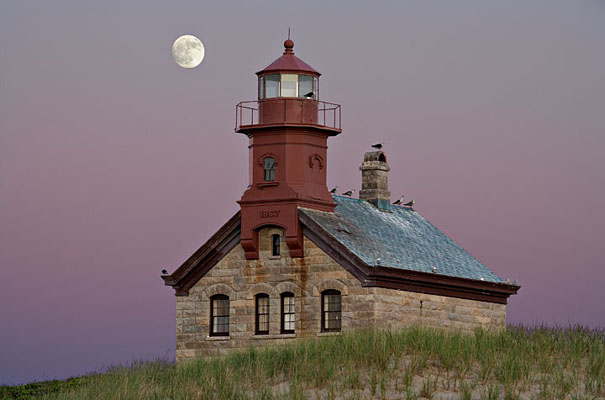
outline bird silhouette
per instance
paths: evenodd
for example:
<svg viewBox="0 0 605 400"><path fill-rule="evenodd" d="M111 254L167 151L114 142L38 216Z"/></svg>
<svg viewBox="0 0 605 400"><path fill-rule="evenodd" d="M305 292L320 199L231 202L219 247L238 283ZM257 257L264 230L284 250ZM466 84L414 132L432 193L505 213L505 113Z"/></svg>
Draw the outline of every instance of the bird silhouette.
<svg viewBox="0 0 605 400"><path fill-rule="evenodd" d="M403 202L404 196L402 195L399 199L394 202L393 201L393 205L401 205Z"/></svg>
<svg viewBox="0 0 605 400"><path fill-rule="evenodd" d="M415 200L412 200L408 202L403 205L411 208L414 206L415 203Z"/></svg>
<svg viewBox="0 0 605 400"><path fill-rule="evenodd" d="M302 97L308 98L311 98L316 94L312 91L310 92L309 92Z"/></svg>
<svg viewBox="0 0 605 400"><path fill-rule="evenodd" d="M341 194L345 196L351 197L355 191L355 189L352 189L343 193Z"/></svg>
<svg viewBox="0 0 605 400"><path fill-rule="evenodd" d="M332 194L335 194L337 191L338 190L338 186L336 186L330 190L331 195Z"/></svg>
<svg viewBox="0 0 605 400"><path fill-rule="evenodd" d="M168 271L164 269L163 268L162 273L163 275L167 275L168 273Z"/></svg>
<svg viewBox="0 0 605 400"><path fill-rule="evenodd" d="M379 143L371 145L371 147L377 149L377 150L381 150L383 146L386 143L382 142L380 143Z"/></svg>

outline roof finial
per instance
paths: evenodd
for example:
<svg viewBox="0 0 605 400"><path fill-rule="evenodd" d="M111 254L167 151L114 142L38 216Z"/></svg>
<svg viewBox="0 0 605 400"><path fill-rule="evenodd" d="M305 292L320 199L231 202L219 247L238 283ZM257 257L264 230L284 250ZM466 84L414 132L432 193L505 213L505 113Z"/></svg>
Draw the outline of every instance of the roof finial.
<svg viewBox="0 0 605 400"><path fill-rule="evenodd" d="M285 49L284 54L293 54L293 51L294 43L290 38L290 26L288 29L288 37L284 44Z"/></svg>

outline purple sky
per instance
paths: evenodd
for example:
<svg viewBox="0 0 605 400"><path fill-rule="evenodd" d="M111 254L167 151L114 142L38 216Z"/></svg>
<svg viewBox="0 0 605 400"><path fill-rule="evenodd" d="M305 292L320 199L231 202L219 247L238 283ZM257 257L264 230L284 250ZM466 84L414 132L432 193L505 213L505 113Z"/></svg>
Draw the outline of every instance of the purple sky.
<svg viewBox="0 0 605 400"><path fill-rule="evenodd" d="M418 201L416 209L503 278L518 279L523 289L509 301L508 322L605 326L605 212L605 4L602 0L416 1L371 2L367 1L245 2L155 1L3 1L0 5L0 271L0 384L75 375L134 360L174 355L175 297L159 278L162 268L172 271L234 213L247 181L247 140L233 131L235 103L256 98L255 73L280 55L288 26L292 27L295 54L321 72L321 99L342 104L343 134L329 141L328 183L346 189L360 187L359 165L369 144L384 140L391 167L390 186L394 199L403 194ZM182 34L195 34L205 42L207 56L199 68L185 71L171 60L171 42Z"/></svg>

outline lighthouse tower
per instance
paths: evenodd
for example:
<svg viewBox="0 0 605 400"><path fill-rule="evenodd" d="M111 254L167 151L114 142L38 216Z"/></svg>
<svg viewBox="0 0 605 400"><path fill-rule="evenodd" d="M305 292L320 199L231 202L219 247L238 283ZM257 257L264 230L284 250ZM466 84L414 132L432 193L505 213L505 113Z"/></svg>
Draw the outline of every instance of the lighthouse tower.
<svg viewBox="0 0 605 400"><path fill-rule="evenodd" d="M303 239L298 214L298 207L332 212L336 206L326 186L327 156L327 138L341 133L339 105L320 100L319 79L321 74L293 54L294 42L289 39L284 42L284 54L258 73L258 100L239 103L236 107L236 132L247 135L249 139L249 186L239 201L241 209L241 243L247 259L258 259L258 232L261 227L276 226L284 228L286 241L291 257L303 257Z"/></svg>

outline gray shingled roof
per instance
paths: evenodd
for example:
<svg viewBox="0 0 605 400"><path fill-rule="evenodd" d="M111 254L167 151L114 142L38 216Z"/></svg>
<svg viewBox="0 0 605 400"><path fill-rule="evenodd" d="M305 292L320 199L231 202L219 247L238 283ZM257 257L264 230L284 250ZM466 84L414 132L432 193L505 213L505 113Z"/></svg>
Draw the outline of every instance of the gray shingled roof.
<svg viewBox="0 0 605 400"><path fill-rule="evenodd" d="M437 274L502 283L503 280L415 211L405 207L391 206L389 212L381 211L371 204L362 200L338 196L333 196L337 206L333 214L309 209L299 209L318 224L369 266L383 266L432 273L434 266Z"/></svg>

